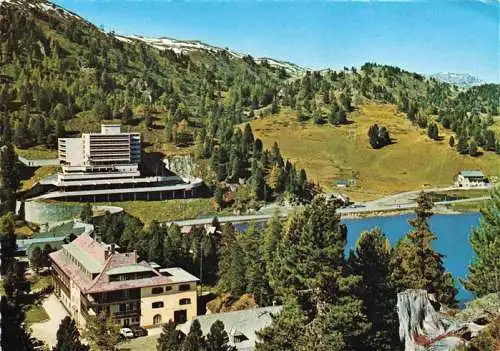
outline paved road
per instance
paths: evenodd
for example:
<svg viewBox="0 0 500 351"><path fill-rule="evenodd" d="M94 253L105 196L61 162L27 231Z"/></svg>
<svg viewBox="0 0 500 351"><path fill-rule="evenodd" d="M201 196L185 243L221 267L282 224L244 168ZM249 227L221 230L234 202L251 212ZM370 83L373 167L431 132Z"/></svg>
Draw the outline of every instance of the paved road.
<svg viewBox="0 0 500 351"><path fill-rule="evenodd" d="M18 160L26 166L31 167L52 166L59 166L60 162L58 159L27 159L21 156L18 156Z"/></svg>
<svg viewBox="0 0 500 351"><path fill-rule="evenodd" d="M56 333L62 320L68 315L67 312L63 306L59 301L54 294L50 294L41 304L46 311L50 318L48 321L41 323L36 323L31 325L32 331L32 335L38 339L44 341L51 348L56 345L57 341Z"/></svg>
<svg viewBox="0 0 500 351"><path fill-rule="evenodd" d="M337 211L343 215L351 215L375 212L406 210L416 208L417 205L415 201L418 194L421 190L415 190L391 195L380 199L359 204L358 207L352 207L342 208ZM227 222L236 223L256 221L265 221L271 218L274 214L255 214L253 215L238 215L217 217L220 223L225 223ZM211 216L206 218L202 218L183 220L165 223L168 225L174 223L180 226L196 226L209 224L213 221ZM456 200L435 202L434 206L442 206L456 203L480 201L490 199L489 196L480 197ZM432 188L423 190L427 192L445 191L456 190L468 191L466 189L451 187L445 187L441 188ZM278 208L280 217L286 217L294 208Z"/></svg>

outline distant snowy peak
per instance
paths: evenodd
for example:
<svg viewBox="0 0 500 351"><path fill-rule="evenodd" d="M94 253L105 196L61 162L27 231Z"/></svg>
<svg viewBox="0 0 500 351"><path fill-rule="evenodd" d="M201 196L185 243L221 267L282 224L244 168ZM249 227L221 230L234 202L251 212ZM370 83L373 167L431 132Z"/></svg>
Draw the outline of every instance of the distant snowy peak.
<svg viewBox="0 0 500 351"><path fill-rule="evenodd" d="M119 40L127 42L138 40L146 43L147 44L160 50L171 50L179 54L187 54L191 52L201 50L216 53L225 53L234 58L242 58L247 55L228 49L215 46L194 40L184 41L166 37L154 38L148 38L136 35L126 36L115 34L115 37ZM298 74L306 70L301 67L289 62L268 58L260 57L262 58L254 58L254 61L259 64L265 61L271 66L284 68L289 74Z"/></svg>
<svg viewBox="0 0 500 351"><path fill-rule="evenodd" d="M430 76L440 81L458 86L463 88L467 88L479 85L486 83L478 78L469 74L452 73L444 72L441 73L434 74Z"/></svg>

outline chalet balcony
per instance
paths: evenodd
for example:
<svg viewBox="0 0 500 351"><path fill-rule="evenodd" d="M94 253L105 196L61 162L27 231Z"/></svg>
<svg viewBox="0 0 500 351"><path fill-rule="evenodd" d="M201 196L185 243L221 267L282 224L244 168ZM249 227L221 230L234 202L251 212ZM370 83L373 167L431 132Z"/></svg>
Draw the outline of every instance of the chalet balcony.
<svg viewBox="0 0 500 351"><path fill-rule="evenodd" d="M113 317L116 318L123 318L132 317L136 317L141 315L141 311L140 309L137 309L133 310L120 311L113 313Z"/></svg>

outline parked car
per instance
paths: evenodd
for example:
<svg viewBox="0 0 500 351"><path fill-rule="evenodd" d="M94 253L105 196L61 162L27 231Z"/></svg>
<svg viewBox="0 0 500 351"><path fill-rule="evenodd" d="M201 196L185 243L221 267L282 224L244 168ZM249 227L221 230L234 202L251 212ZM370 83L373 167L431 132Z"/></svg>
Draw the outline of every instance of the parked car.
<svg viewBox="0 0 500 351"><path fill-rule="evenodd" d="M120 331L120 335L125 338L133 338L134 336L134 335L133 331L129 328L121 328Z"/></svg>
<svg viewBox="0 0 500 351"><path fill-rule="evenodd" d="M147 336L148 334L148 330L143 327L137 326L133 326L135 327L131 327L134 337L138 337Z"/></svg>

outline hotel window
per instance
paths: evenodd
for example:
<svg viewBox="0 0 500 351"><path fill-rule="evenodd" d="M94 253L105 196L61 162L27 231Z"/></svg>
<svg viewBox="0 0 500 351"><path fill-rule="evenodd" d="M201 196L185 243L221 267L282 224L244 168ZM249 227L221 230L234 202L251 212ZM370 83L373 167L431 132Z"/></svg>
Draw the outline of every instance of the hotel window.
<svg viewBox="0 0 500 351"><path fill-rule="evenodd" d="M190 289L190 285L188 284L183 284L179 285L179 290L182 291L186 291Z"/></svg>
<svg viewBox="0 0 500 351"><path fill-rule="evenodd" d="M158 308L162 308L164 307L164 303L162 302L153 302L152 304L152 308L154 309Z"/></svg>
<svg viewBox="0 0 500 351"><path fill-rule="evenodd" d="M164 292L163 287L156 287L152 288L152 294L162 294Z"/></svg>
<svg viewBox="0 0 500 351"><path fill-rule="evenodd" d="M171 291L172 290L172 286L166 286L165 289L165 291Z"/></svg>
<svg viewBox="0 0 500 351"><path fill-rule="evenodd" d="M179 300L179 305L186 305L191 304L191 299L187 298L184 298Z"/></svg>

